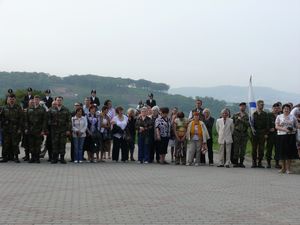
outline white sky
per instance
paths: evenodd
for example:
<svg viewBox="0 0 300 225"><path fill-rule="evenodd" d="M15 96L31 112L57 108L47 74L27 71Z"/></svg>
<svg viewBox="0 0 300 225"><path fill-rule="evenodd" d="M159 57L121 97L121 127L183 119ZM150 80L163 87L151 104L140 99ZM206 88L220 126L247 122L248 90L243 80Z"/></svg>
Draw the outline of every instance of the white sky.
<svg viewBox="0 0 300 225"><path fill-rule="evenodd" d="M287 91L300 93L300 0L294 0L25 0L0 0L0 71L13 71L44 72L60 76L74 74L91 74L138 79L142 78L157 82L165 82L173 87L190 86L240 85L247 86L250 74L254 74L253 84L259 86L267 86Z"/></svg>

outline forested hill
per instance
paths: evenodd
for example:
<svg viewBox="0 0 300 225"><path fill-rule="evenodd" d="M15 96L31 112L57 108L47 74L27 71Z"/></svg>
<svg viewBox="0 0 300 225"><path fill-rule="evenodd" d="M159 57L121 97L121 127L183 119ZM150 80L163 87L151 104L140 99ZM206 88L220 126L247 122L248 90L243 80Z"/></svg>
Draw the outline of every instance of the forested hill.
<svg viewBox="0 0 300 225"><path fill-rule="evenodd" d="M97 96L100 98L101 106L106 99L111 99L114 106L121 105L126 108L131 107L136 107L140 100L146 101L149 92L152 92L159 106L175 107L175 106L186 113L190 111L194 106L194 99L186 97L182 95L173 95L167 94L169 87L167 84L161 83L156 83L142 79L138 80L118 78L106 77L94 75L73 75L64 77L60 77L43 73L11 72L0 72L0 89L3 99L9 88L14 90L27 89L29 86L35 90L40 90L51 89L53 96L61 95L64 97L66 105L71 108L74 102L83 102L84 98L91 95L90 94L91 89L97 89ZM218 116L221 109L227 106L226 101L219 101L209 97L200 97L203 101L203 106L210 108L214 116ZM231 110L236 111L238 106L235 103L234 105L228 106Z"/></svg>

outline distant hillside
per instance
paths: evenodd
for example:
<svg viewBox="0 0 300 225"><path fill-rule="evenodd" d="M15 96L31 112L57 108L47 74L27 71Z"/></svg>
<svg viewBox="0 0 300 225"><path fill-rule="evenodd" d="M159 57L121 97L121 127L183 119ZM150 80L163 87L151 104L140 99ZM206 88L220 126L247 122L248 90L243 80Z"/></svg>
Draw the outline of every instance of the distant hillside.
<svg viewBox="0 0 300 225"><path fill-rule="evenodd" d="M126 108L131 107L135 108L140 100L146 101L149 92L152 92L159 106L176 107L187 113L194 107L194 99L192 98L181 95L172 95L167 93L170 87L166 84L153 82L145 80L139 80L116 78L93 75L75 75L64 77L60 77L43 73L9 72L0 72L0 92L2 93L3 99L9 87L15 90L31 87L35 90L40 90L51 89L53 96L61 95L64 97L66 105L71 108L74 102L83 102L84 98L91 95L90 94L91 89L97 89L97 96L100 98L101 106L106 99L111 99L114 106L121 105ZM210 108L214 116L218 116L221 110L228 105L225 101L219 101L210 97L202 98L204 106ZM237 105L232 103L229 107L232 111L237 111Z"/></svg>
<svg viewBox="0 0 300 225"><path fill-rule="evenodd" d="M210 96L214 98L219 100L223 100L227 102L235 102L248 101L248 87L232 86L219 86L215 87L204 88L200 87L188 87L174 88L169 90L169 93L174 94L180 94L188 97L203 96ZM262 99L268 104L272 104L275 102L280 101L284 103L287 102L300 103L300 94L296 94L277 90L267 87L254 87L254 94L256 99Z"/></svg>

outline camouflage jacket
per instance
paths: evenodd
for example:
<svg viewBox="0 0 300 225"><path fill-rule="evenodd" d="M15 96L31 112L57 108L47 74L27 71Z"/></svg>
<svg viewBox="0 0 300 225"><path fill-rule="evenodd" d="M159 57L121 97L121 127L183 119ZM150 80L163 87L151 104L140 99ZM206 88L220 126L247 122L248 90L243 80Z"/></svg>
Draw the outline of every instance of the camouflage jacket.
<svg viewBox="0 0 300 225"><path fill-rule="evenodd" d="M22 130L23 122L23 113L21 107L18 105L16 104L12 106L8 105L3 106L2 110L1 111L0 118L1 122L1 126L3 130L3 132L10 133L12 133L17 132Z"/></svg>
<svg viewBox="0 0 300 225"><path fill-rule="evenodd" d="M25 113L24 124L24 129L28 131L29 134L33 134L40 133L43 131L46 132L47 130L47 115L46 110L41 106L36 107L38 108L32 107L28 108Z"/></svg>
<svg viewBox="0 0 300 225"><path fill-rule="evenodd" d="M239 134L244 134L244 136L247 136L248 134L248 128L250 127L249 118L248 114L246 112L242 117L240 112L239 112L235 114L234 114L232 118L234 123L234 135L236 134L241 135ZM240 120L239 118L240 116Z"/></svg>
<svg viewBox="0 0 300 225"><path fill-rule="evenodd" d="M72 127L71 126L71 115L69 111L66 107L62 106L60 110L57 109L59 108L55 108L51 107L48 112L48 125L50 126L51 130L51 132L62 132L71 131Z"/></svg>

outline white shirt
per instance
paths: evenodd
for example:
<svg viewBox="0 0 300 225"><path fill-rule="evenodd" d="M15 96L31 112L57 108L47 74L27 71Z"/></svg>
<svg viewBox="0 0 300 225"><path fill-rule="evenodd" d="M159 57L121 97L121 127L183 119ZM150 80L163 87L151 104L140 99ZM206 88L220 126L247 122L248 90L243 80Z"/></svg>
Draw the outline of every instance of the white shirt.
<svg viewBox="0 0 300 225"><path fill-rule="evenodd" d="M115 124L121 128L123 131L126 127L128 122L128 117L124 115L123 116L123 120L119 120L121 119L117 116L115 116L112 120L114 123ZM114 137L121 138L122 136L122 135L118 133L117 133L113 135L116 136Z"/></svg>
<svg viewBox="0 0 300 225"><path fill-rule="evenodd" d="M280 126L284 128L292 127L296 129L297 127L297 121L296 117L290 114L291 115L286 116L283 114L281 114L276 117L276 119L275 124ZM277 134L280 135L285 135L288 133L284 131L277 130Z"/></svg>
<svg viewBox="0 0 300 225"><path fill-rule="evenodd" d="M87 120L85 116L82 116L79 118L75 116L73 117L72 118L72 131L73 131L72 133L73 137L77 137L77 136L76 132L79 131L81 135L80 137L86 137L87 124Z"/></svg>

